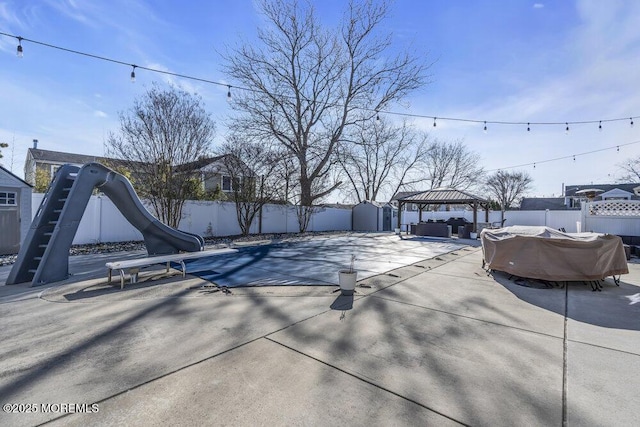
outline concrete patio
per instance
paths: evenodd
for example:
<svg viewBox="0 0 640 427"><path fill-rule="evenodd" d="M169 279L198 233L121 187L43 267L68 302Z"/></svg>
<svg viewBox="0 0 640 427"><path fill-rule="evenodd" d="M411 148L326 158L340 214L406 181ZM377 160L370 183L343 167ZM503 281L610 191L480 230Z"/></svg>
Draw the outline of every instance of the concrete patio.
<svg viewBox="0 0 640 427"><path fill-rule="evenodd" d="M481 250L474 241L450 240L458 249L381 273L377 272L360 281L355 297L340 296L333 286L269 286L237 288L227 295L198 278L145 273L138 284L106 286L104 262L125 257L124 253L71 257L71 279L45 287L3 286L10 267L0 267L0 364L0 402L33 405L40 411L29 414L0 413L0 426L36 425L47 421L54 425L469 425L486 426L545 425L563 426L637 425L640 382L640 263L631 263L618 288L608 278L601 293L581 284L549 289L519 286L502 274L488 275L481 267ZM97 402L97 413L71 413L63 404L90 405ZM389 245L404 244L393 236ZM318 245L317 258L323 258L322 245ZM44 413L40 404L53 404ZM425 250L435 242L424 241Z"/></svg>

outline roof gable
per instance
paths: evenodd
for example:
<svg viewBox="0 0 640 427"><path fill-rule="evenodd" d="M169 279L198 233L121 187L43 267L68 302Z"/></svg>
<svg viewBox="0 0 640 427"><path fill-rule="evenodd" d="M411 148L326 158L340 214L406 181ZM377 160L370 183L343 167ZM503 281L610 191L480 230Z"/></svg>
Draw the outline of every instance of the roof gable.
<svg viewBox="0 0 640 427"><path fill-rule="evenodd" d="M10 180L15 181L17 186L23 187L27 187L32 188L33 186L17 176L7 169L0 165L0 173L4 174L9 177Z"/></svg>
<svg viewBox="0 0 640 427"><path fill-rule="evenodd" d="M521 210L566 210L565 199L561 197L555 198L535 198L523 198L520 205Z"/></svg>
<svg viewBox="0 0 640 427"><path fill-rule="evenodd" d="M632 192L626 191L619 188L615 188L613 189L605 192L598 195L600 197L604 200L605 198L620 197L630 198L634 195Z"/></svg>
<svg viewBox="0 0 640 427"><path fill-rule="evenodd" d="M28 152L35 161L42 162L59 163L63 164L68 163L81 165L83 164L97 162L103 162L106 160L117 160L98 156L78 154L31 148L29 148Z"/></svg>

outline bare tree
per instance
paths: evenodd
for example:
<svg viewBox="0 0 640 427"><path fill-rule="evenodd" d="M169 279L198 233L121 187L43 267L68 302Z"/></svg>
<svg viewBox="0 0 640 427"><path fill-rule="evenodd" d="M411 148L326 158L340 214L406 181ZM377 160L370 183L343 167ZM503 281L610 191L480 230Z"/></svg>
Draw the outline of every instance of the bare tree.
<svg viewBox="0 0 640 427"><path fill-rule="evenodd" d="M436 141L431 144L427 154L426 167L431 188L449 187L461 190L466 190L481 185L484 180L484 171L480 164L480 155L468 149L462 140L452 142Z"/></svg>
<svg viewBox="0 0 640 427"><path fill-rule="evenodd" d="M640 156L633 158L628 158L623 162L616 165L622 170L623 174L618 180L620 182L640 182Z"/></svg>
<svg viewBox="0 0 640 427"><path fill-rule="evenodd" d="M219 148L220 153L225 153L221 160L225 168L225 173L229 175L232 185L231 197L235 204L238 223L243 235L248 235L256 216L260 215L265 204L271 202L281 194L281 189L284 185L283 181L279 179L278 173L281 168L280 159L277 151L272 149L268 144L252 142L243 138L238 135L230 136L230 140Z"/></svg>
<svg viewBox="0 0 640 427"><path fill-rule="evenodd" d="M252 91L237 91L231 106L240 114L233 118L230 127L252 138L267 140L276 139L296 160L300 205L309 207L341 185L328 179L335 158L334 151L346 128L362 118L363 110L373 115L375 110L383 109L425 83L424 72L426 67L407 54L392 55L389 51L391 41L389 36L379 36L379 30L388 14L387 4L371 1L351 1L338 29L326 28L318 22L311 3L300 4L294 0L262 0L261 8L268 27L258 29L259 43L245 43L224 55L226 74Z"/></svg>
<svg viewBox="0 0 640 427"><path fill-rule="evenodd" d="M525 172L517 171L511 172L499 171L488 177L486 181L486 187L491 196L495 197L501 208L501 219L504 223L504 213L508 208L512 207L516 200L529 190L534 179Z"/></svg>
<svg viewBox="0 0 640 427"><path fill-rule="evenodd" d="M120 129L117 134L111 133L106 142L106 150L109 156L122 160L121 167L130 171L136 190L144 198L148 200L161 221L173 227L177 227L182 216L182 209L185 201L191 196L198 184L198 178L191 171L178 167L208 156L210 152L210 145L215 133L215 125L208 113L204 110L201 98L176 87L162 89L154 84L141 98L136 100L132 109L120 115Z"/></svg>
<svg viewBox="0 0 640 427"><path fill-rule="evenodd" d="M382 118L373 119L362 121L349 132L348 140L340 144L337 151L338 160L349 183L352 193L358 201L369 200L376 200L382 191L391 196L404 187L427 180L423 174L411 174L424 166L428 153L428 137L426 133L419 134L404 121L399 127L394 125L386 119Z"/></svg>

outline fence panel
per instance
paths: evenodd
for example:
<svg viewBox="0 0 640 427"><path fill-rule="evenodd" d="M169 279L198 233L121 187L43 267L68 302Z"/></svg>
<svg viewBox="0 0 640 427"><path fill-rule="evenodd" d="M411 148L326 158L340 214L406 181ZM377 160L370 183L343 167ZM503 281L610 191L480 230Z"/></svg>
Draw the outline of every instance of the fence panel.
<svg viewBox="0 0 640 427"><path fill-rule="evenodd" d="M506 221L505 226L517 225L536 226L545 225L545 211L506 211L505 214Z"/></svg>
<svg viewBox="0 0 640 427"><path fill-rule="evenodd" d="M114 242L125 241L138 241L143 239L142 234L136 228L132 226L108 197L102 196L92 196L87 206L74 241L75 244L77 239L84 243ZM81 228L84 221L88 225L94 228Z"/></svg>
<svg viewBox="0 0 640 427"><path fill-rule="evenodd" d="M352 229L352 209L332 208L320 208L312 216L309 229L312 231L325 231L348 230Z"/></svg>
<svg viewBox="0 0 640 427"><path fill-rule="evenodd" d="M640 201L626 200L611 200L609 201L598 201L587 203L583 205L582 215L584 219L583 230L601 233L615 234L622 236L640 236Z"/></svg>

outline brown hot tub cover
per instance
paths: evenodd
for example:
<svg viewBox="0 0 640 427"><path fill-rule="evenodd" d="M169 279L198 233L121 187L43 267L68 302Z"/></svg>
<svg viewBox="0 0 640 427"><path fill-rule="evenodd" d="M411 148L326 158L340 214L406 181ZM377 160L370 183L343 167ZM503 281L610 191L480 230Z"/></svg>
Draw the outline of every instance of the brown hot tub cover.
<svg viewBox="0 0 640 427"><path fill-rule="evenodd" d="M609 276L629 273L622 240L619 236L594 233L565 233L547 227L527 226L511 226L499 229L484 229L481 234L483 254L487 268L505 272L519 277L551 281L587 281L603 279Z"/></svg>

